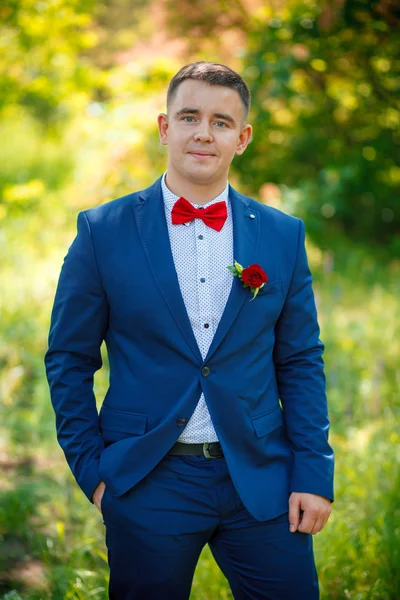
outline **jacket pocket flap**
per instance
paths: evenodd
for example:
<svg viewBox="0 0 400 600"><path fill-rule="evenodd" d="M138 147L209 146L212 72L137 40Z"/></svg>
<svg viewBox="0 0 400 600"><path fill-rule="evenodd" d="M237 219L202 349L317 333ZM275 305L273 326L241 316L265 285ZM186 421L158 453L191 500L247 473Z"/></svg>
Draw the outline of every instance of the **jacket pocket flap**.
<svg viewBox="0 0 400 600"><path fill-rule="evenodd" d="M284 424L283 414L281 409L278 405L278 407L272 411L260 416L256 417L252 419L252 423L257 436L261 437L269 433L278 427Z"/></svg>
<svg viewBox="0 0 400 600"><path fill-rule="evenodd" d="M147 416L144 414L118 410L102 406L100 413L100 428L127 433L140 434L144 434L146 430Z"/></svg>
<svg viewBox="0 0 400 600"><path fill-rule="evenodd" d="M282 290L282 283L280 279L279 280L271 281L266 283L260 290L258 294L259 295L281 292Z"/></svg>

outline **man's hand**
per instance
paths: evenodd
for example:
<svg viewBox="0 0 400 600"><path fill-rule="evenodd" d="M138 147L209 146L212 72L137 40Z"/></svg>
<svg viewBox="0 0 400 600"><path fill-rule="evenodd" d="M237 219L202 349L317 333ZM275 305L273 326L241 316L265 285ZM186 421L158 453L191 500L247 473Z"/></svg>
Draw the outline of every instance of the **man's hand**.
<svg viewBox="0 0 400 600"><path fill-rule="evenodd" d="M96 488L92 496L92 499L95 505L101 514L102 514L101 507L101 501L106 487L105 482L101 481Z"/></svg>
<svg viewBox="0 0 400 600"><path fill-rule="evenodd" d="M292 492L289 499L289 516L290 530L293 534L297 530L301 532L315 534L321 531L325 525L332 511L330 500L322 496L308 493L304 493ZM300 516L300 511L304 512Z"/></svg>

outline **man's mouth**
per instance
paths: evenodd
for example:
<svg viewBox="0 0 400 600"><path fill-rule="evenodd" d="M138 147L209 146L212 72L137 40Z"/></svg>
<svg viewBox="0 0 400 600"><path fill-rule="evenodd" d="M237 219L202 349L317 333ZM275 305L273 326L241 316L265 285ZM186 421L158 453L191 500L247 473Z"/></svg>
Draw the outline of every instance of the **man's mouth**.
<svg viewBox="0 0 400 600"><path fill-rule="evenodd" d="M188 153L195 157L206 159L207 158L211 158L215 156L215 154L207 152L201 151L192 151Z"/></svg>

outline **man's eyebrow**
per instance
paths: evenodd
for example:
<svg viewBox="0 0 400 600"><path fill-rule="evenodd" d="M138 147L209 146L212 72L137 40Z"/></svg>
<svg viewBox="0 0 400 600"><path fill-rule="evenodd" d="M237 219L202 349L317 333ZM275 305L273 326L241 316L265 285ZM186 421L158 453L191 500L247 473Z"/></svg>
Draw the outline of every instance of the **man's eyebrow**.
<svg viewBox="0 0 400 600"><path fill-rule="evenodd" d="M224 120L225 120L235 125L236 123L232 116L226 113L216 113L215 112L214 117Z"/></svg>
<svg viewBox="0 0 400 600"><path fill-rule="evenodd" d="M184 107L175 113L175 116L180 116L183 114L196 114L196 115L200 113L200 110L198 109L188 107Z"/></svg>
<svg viewBox="0 0 400 600"><path fill-rule="evenodd" d="M200 110L195 108L188 107L184 107L175 113L175 116L178 117L184 114L191 114L198 115L200 114ZM232 116L226 113L214 113L213 116L215 118L221 119L226 121L232 124L232 125L236 125L236 123Z"/></svg>

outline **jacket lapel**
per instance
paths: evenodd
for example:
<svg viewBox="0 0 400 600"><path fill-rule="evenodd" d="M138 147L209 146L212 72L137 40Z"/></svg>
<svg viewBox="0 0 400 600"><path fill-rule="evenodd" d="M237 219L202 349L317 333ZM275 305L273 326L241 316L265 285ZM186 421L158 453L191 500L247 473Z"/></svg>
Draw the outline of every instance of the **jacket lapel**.
<svg viewBox="0 0 400 600"><path fill-rule="evenodd" d="M202 362L202 357L195 338L181 292L172 254L169 238L161 187L161 177L153 185L142 192L133 208L140 239L148 259L149 266L163 298L167 305L176 324L190 348L197 361Z"/></svg>
<svg viewBox="0 0 400 600"><path fill-rule="evenodd" d="M233 255L235 260L244 267L257 263L258 252L259 248L260 220L259 212L253 208L249 209L250 199L238 193L230 185L229 190L229 197L231 202L233 223ZM227 301L224 311L204 362L209 360L221 343L232 326L242 307L245 301L251 300L251 295L248 289L244 288L242 283L238 277L234 277L230 294Z"/></svg>

